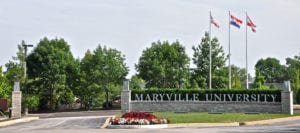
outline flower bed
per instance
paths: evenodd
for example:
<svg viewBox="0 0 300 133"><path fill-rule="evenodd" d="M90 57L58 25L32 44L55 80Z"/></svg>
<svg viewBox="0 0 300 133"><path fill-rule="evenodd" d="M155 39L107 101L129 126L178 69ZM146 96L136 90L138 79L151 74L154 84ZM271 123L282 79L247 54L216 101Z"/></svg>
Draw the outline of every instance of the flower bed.
<svg viewBox="0 0 300 133"><path fill-rule="evenodd" d="M129 112L124 114L119 118L115 118L111 119L111 125L146 125L163 124L168 124L169 122L169 120L168 119L160 118L156 117L155 115L143 112Z"/></svg>

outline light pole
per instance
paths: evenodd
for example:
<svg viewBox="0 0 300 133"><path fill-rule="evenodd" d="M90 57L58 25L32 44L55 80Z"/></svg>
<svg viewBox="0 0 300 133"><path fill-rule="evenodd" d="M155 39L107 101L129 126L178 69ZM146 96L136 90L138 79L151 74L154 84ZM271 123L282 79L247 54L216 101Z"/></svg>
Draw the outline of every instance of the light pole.
<svg viewBox="0 0 300 133"><path fill-rule="evenodd" d="M22 44L22 45L24 49L24 81L25 79L24 83L26 86L27 82L27 61L26 63L27 57L27 51L28 47L33 47L33 45L29 44ZM28 111L27 104L26 100L27 88L24 89L25 104L25 115L28 115Z"/></svg>
<svg viewBox="0 0 300 133"><path fill-rule="evenodd" d="M28 47L33 47L33 45L27 44L22 44L22 45L24 48L25 55L23 56L25 56L24 63L24 78L26 82L27 76L27 66L25 65L27 65L26 61L27 57L27 51Z"/></svg>

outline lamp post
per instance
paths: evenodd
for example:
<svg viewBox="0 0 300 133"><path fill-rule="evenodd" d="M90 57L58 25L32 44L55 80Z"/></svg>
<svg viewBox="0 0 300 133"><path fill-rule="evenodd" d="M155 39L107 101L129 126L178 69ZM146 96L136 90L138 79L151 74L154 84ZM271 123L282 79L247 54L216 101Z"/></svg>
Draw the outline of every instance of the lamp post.
<svg viewBox="0 0 300 133"><path fill-rule="evenodd" d="M24 49L24 57L25 55L24 60L24 81L25 79L24 83L26 86L27 82L27 62L26 64L27 57L27 53L28 47L33 47L33 45L29 44L22 44L22 45ZM28 115L28 111L27 104L26 100L27 88L24 89L25 104L25 115Z"/></svg>
<svg viewBox="0 0 300 133"><path fill-rule="evenodd" d="M33 47L33 45L27 44L22 44L22 45L24 48L25 55L23 56L25 56L24 65L24 77L26 82L27 76L27 68L26 63L27 65L26 61L27 57L27 53L28 47Z"/></svg>

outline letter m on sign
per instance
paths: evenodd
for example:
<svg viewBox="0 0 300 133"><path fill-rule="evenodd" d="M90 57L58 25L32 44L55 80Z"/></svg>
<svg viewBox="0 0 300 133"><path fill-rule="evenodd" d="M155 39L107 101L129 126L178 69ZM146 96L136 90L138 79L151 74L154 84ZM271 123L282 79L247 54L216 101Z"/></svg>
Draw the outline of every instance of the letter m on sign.
<svg viewBox="0 0 300 133"><path fill-rule="evenodd" d="M135 94L135 99L133 100L139 101L143 101L143 94Z"/></svg>

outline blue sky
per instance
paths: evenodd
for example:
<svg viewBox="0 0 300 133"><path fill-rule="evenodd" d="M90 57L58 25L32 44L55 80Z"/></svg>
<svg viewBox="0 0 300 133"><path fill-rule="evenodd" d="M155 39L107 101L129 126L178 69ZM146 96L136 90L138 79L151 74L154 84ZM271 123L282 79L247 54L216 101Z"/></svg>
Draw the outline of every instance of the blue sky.
<svg viewBox="0 0 300 133"><path fill-rule="evenodd" d="M300 1L294 0L188 0L50 0L28 0L24 1L16 0L0 0L0 65L4 66L17 52L17 45L24 39L26 43L36 45L42 37L55 38L64 38L69 44L73 53L75 58L82 58L84 54L88 49L93 50L100 44L111 48L115 48L121 51L126 57L126 63L130 68L130 73L128 77L135 73L134 64L138 63L138 59L141 55L143 50L150 46L152 42L159 40L163 41L166 40L172 42L177 40L185 46L187 54L192 57L193 52L191 48L199 43L209 27L209 11L211 11L214 18L221 26L219 29L212 27L212 35L217 37L226 54L228 54L228 11L245 21L245 12L247 11L252 20L257 26L257 33L248 32L248 48L249 70L253 77L255 64L260 58L273 57L280 59L281 63L285 65L285 58L294 56L300 53L300 46L298 38L300 35ZM239 29L231 27L231 63L241 67L245 67L245 24Z"/></svg>

